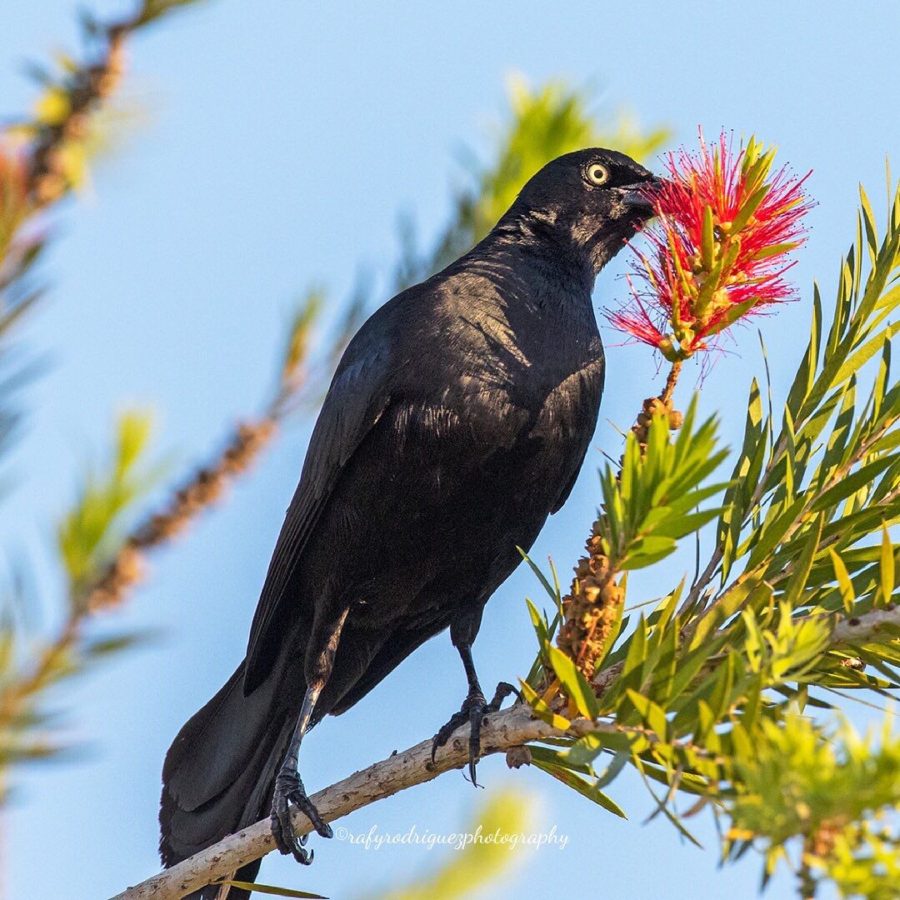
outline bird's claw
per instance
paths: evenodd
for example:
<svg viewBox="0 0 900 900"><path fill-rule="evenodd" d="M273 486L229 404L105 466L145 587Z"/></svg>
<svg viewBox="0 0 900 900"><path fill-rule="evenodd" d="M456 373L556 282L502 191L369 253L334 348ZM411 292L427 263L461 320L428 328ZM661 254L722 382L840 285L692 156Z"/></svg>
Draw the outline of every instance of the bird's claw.
<svg viewBox="0 0 900 900"><path fill-rule="evenodd" d="M468 722L470 726L469 741L469 763L468 768L471 781L474 786L478 786L476 778L476 766L481 754L481 729L487 715L499 710L503 701L511 695L516 695L521 701L521 694L514 686L506 682L500 682L491 701L487 703L481 690L471 690L459 711L453 714L448 722L439 729L433 740L431 751L431 759L433 764L438 749L447 743L454 732L461 726Z"/></svg>
<svg viewBox="0 0 900 900"><path fill-rule="evenodd" d="M304 865L312 864L314 857L314 851L305 849L308 836L296 836L291 820L290 804L294 804L309 820L316 832L323 837L330 838L334 835L331 827L323 820L317 809L306 793L298 773L280 772L276 778L270 821L272 834L279 852L285 855L291 854L296 861Z"/></svg>

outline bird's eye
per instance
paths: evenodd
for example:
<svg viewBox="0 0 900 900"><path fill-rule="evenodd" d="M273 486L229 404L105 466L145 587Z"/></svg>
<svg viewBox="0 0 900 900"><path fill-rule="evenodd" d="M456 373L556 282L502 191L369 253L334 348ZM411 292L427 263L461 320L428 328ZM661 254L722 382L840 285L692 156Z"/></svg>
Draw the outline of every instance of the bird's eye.
<svg viewBox="0 0 900 900"><path fill-rule="evenodd" d="M610 173L607 167L599 163L593 163L587 167L586 172L587 181L595 185L603 185L610 179Z"/></svg>

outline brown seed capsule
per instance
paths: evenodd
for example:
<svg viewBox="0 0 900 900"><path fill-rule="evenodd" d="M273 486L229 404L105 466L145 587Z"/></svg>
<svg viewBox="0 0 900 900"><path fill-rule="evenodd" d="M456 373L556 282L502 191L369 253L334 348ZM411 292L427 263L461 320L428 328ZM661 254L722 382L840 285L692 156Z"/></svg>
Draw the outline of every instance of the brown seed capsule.
<svg viewBox="0 0 900 900"><path fill-rule="evenodd" d="M508 767L517 769L524 765L530 765L532 761L532 754L529 746L524 746L513 747L508 750L506 754L506 760Z"/></svg>

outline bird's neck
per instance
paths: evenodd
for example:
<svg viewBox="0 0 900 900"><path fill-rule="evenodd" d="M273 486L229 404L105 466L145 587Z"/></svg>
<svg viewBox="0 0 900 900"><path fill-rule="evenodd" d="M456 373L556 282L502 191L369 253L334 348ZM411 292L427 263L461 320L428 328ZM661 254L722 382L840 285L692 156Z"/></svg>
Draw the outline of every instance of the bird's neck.
<svg viewBox="0 0 900 900"><path fill-rule="evenodd" d="M492 260L506 264L526 281L535 276L565 286L571 293L589 297L593 289L596 273L590 256L559 235L548 223L544 223L532 216L512 215L508 213L482 241L471 251L470 256L477 259Z"/></svg>

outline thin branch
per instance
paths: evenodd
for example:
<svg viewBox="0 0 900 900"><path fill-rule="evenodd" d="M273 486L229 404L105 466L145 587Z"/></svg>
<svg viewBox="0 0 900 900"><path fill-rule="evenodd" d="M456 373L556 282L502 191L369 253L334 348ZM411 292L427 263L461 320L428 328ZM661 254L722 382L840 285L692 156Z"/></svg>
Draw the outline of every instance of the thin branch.
<svg viewBox="0 0 900 900"><path fill-rule="evenodd" d="M120 82L124 71L124 48L126 37L143 23L145 5L141 4L132 16L105 25L95 22L85 29L99 46L91 58L70 70L61 84L53 87L62 94L64 113L51 123L38 120L27 127L33 133L22 158L23 167L21 188L25 214L16 223L16 228L21 227L30 215L59 200L70 188L65 172L63 149L68 142L83 139L88 129L89 117L109 98ZM0 697L0 722L8 714L13 714L28 697L42 688L50 674L77 639L85 604L74 602L71 613L56 639L44 649L31 674L11 685ZM28 268L28 241L12 255L12 264L6 259L3 286L7 287Z"/></svg>
<svg viewBox="0 0 900 900"><path fill-rule="evenodd" d="M38 121L32 125L34 136L28 149L28 194L35 208L40 209L62 198L72 188L66 172L64 153L67 143L82 141L88 132L90 116L105 102L120 83L124 71L125 43L132 34L178 6L185 6L194 0L182 0L177 3L164 4L140 3L131 15L105 24L89 17L85 19L84 30L86 39L95 49L88 59L68 71L56 88L62 95L64 113L52 121Z"/></svg>
<svg viewBox="0 0 900 900"><path fill-rule="evenodd" d="M274 420L263 418L252 427L246 424L238 426L225 448L214 461L200 469L171 495L162 512L148 517L126 538L112 562L94 582L90 583L72 600L68 617L56 637L43 649L30 670L9 681L0 692L0 734L18 720L33 698L61 673L66 671L65 660L78 646L86 620L93 614L123 603L129 591L142 576L144 551L163 545L183 529L220 495L224 485L246 469L273 435L275 426Z"/></svg>
<svg viewBox="0 0 900 900"><path fill-rule="evenodd" d="M659 399L666 408L671 407L674 392L683 364L681 360L676 360L671 365L663 391L659 396Z"/></svg>
<svg viewBox="0 0 900 900"><path fill-rule="evenodd" d="M161 511L147 516L126 539L113 560L101 575L84 590L85 602L76 604L94 612L120 605L128 591L142 576L145 552L160 547L182 532L192 521L219 499L226 486L247 469L273 437L279 420L274 416L268 415L255 420L238 423L222 451L208 463L200 467L169 495Z"/></svg>
<svg viewBox="0 0 900 900"><path fill-rule="evenodd" d="M0 320L0 331L4 330L43 294L27 284L27 277L47 239L47 230L44 215L48 209L67 196L74 186L73 159L83 156L94 116L107 102L121 82L125 69L125 45L135 32L178 7L188 6L197 0L135 0L137 9L131 15L105 23L96 20L88 13L82 13L82 28L86 49L83 61L65 60L63 75L52 77L41 72L41 81L45 83L44 100L48 101L52 111L43 110L32 119L10 125L0 130L0 187L7 196L0 224L0 283L4 312Z"/></svg>
<svg viewBox="0 0 900 900"><path fill-rule="evenodd" d="M841 620L837 623L832 633L834 643L857 645L879 639L879 633L887 630L895 635L900 626L900 606L891 606L872 610L860 616Z"/></svg>
<svg viewBox="0 0 900 900"><path fill-rule="evenodd" d="M74 614L66 622L54 641L44 648L31 672L8 682L0 693L0 735L19 719L33 696L43 690L54 678L54 673L64 670L63 663L71 648L78 639L80 621Z"/></svg>
<svg viewBox="0 0 900 900"><path fill-rule="evenodd" d="M39 124L29 156L28 186L30 195L36 207L43 207L60 199L69 189L62 149L69 141L82 139L88 129L88 116L109 96L119 83L124 69L124 47L126 38L140 23L140 15L136 14L128 19L98 28L102 35L100 52L92 62L85 63L67 76L65 85L66 113L59 121Z"/></svg>

